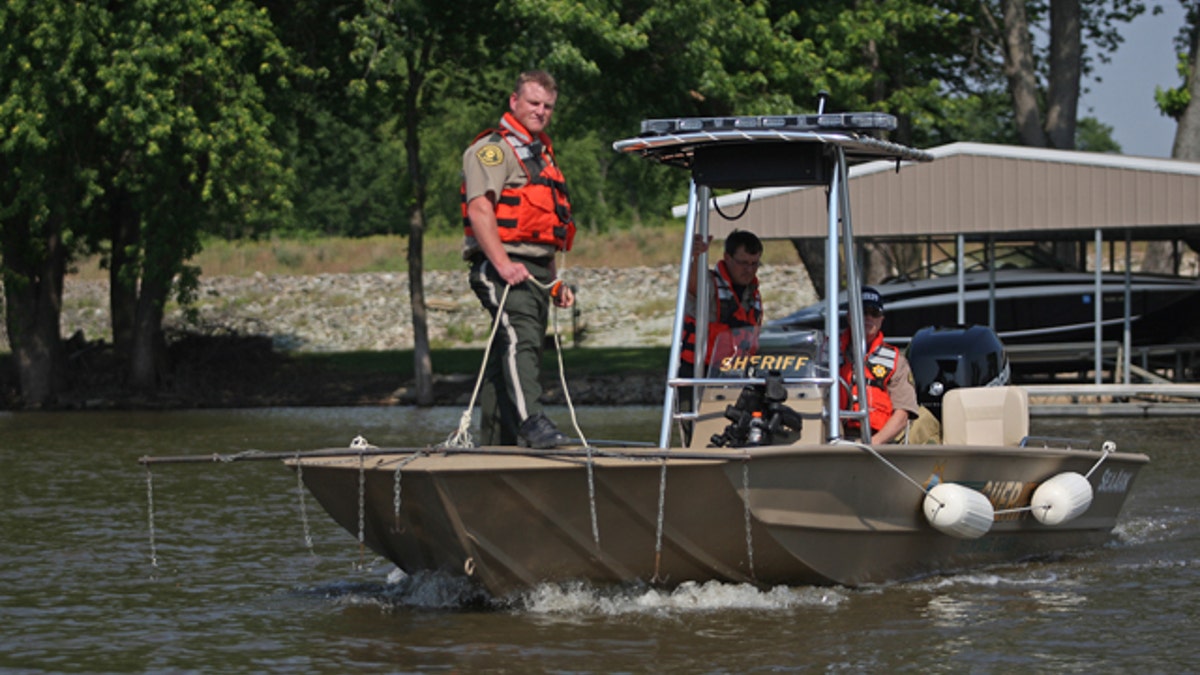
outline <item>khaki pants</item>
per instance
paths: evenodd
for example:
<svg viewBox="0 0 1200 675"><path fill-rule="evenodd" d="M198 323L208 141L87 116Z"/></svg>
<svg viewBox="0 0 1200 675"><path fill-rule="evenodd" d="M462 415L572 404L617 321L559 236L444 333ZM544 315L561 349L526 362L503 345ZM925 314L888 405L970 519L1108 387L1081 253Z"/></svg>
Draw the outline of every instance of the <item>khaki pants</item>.
<svg viewBox="0 0 1200 675"><path fill-rule="evenodd" d="M920 444L941 444L941 429L939 420L925 406L920 406L917 419L910 422L906 431L896 442L915 445Z"/></svg>

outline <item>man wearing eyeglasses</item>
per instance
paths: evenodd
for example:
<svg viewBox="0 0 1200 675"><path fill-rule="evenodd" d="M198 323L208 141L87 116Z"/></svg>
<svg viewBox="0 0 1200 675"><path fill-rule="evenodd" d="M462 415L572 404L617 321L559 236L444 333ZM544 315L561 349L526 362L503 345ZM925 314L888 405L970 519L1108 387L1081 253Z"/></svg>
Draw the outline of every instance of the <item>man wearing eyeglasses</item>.
<svg viewBox="0 0 1200 675"><path fill-rule="evenodd" d="M730 340L732 331L749 328L757 329L763 322L763 309L757 276L763 250L762 241L750 231L735 230L725 240L723 258L709 271L713 293L708 304L707 344L705 365L715 362L718 342L726 349L737 348ZM693 264L683 330L681 376L705 375L695 368L695 340L697 329L695 314L695 298L697 286L696 271ZM707 250L707 242L697 241L693 249L694 257Z"/></svg>
<svg viewBox="0 0 1200 675"><path fill-rule="evenodd" d="M884 307L881 294L874 287L864 286L861 291L866 346L864 362L872 443L889 443L897 441L907 429L909 421L918 419L919 407L909 365L903 353L897 348L885 342L882 327L884 319ZM844 384L841 388L841 404L844 409L861 410L861 399L853 373L853 359L849 349L849 333L843 330L840 340L841 357L840 376ZM861 432L858 420L850 420L845 424L849 433Z"/></svg>

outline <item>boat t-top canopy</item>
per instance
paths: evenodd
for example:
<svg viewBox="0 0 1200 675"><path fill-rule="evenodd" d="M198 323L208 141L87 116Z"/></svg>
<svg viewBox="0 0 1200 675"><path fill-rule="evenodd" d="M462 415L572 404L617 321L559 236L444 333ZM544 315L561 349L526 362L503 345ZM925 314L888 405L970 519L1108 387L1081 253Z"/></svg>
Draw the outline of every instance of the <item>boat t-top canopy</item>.
<svg viewBox="0 0 1200 675"><path fill-rule="evenodd" d="M856 270L847 184L849 165L881 160L895 160L898 171L904 163L932 161L932 154L878 138L876 134L896 129L896 117L883 113L820 113L748 117L717 117L650 119L642 122L640 136L615 142L614 149L690 170L691 178L669 369L659 447L670 448L671 420L687 418L688 413L675 413L676 389L682 386L717 384L701 377L678 378L684 318L692 267L707 269L707 253L693 260L692 245L698 239L708 241L708 204L712 189L820 185L828 187L828 223L826 288L839 289L843 280L839 262L839 242L844 247L845 287L850 298L860 297L861 281ZM866 418L866 411L841 411L838 382L840 350L825 348L825 376L815 383L826 388L830 442L840 437L842 418ZM864 370L865 344L861 303L851 301L849 316L854 371L859 392L866 389ZM839 333L838 293L827 293L826 338L836 340ZM695 316L708 316L708 274L697 274ZM697 321L695 342L696 364L706 363L707 322ZM870 442L869 425L863 423L864 441ZM720 384L743 384L723 379ZM762 382L751 377L745 384Z"/></svg>
<svg viewBox="0 0 1200 675"><path fill-rule="evenodd" d="M618 151L638 154L648 159L692 170L697 181L712 188L748 186L813 185L828 184L828 175L817 170L814 161L827 156L825 145L839 146L849 165L884 159L919 162L931 161L934 157L927 152L874 137L868 134L896 129L896 118L889 114L869 112L798 115L649 119L642 122L640 136L615 142L613 148ZM793 144L799 144L811 152L806 153Z"/></svg>

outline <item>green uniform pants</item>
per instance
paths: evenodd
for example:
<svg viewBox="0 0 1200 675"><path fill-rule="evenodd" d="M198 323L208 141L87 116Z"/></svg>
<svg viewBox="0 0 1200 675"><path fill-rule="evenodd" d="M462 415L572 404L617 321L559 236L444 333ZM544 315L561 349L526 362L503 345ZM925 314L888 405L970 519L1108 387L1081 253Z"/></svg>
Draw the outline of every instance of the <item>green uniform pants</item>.
<svg viewBox="0 0 1200 675"><path fill-rule="evenodd" d="M542 412L540 373L545 332L549 316L550 300L548 291L528 281L509 288L503 307L501 303L507 284L484 257L471 265L470 286L494 321L499 312L500 322L492 342L479 395L481 418L479 445L516 445L519 426L528 417ZM514 262L523 263L531 274L544 285L552 281L549 268L552 259L534 259L513 257Z"/></svg>

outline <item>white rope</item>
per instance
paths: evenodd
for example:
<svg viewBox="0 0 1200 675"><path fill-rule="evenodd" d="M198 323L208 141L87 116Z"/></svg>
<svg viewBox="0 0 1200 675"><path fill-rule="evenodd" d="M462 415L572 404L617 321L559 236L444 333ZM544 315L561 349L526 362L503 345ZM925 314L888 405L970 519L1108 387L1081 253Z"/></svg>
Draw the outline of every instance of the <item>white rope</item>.
<svg viewBox="0 0 1200 675"><path fill-rule="evenodd" d="M149 465L146 465L147 507L150 554L150 559L151 567L157 569L158 565L157 552L155 538L154 508L153 489L153 476Z"/></svg>
<svg viewBox="0 0 1200 675"><path fill-rule="evenodd" d="M506 285L500 301L484 353L480 370L468 406L460 418L458 428L442 443L434 447L445 448L468 449L476 447L470 432L471 417L484 377L493 341L499 327L503 312L511 285ZM590 447L578 423L576 412L570 397L569 389L566 380L557 310L557 306L554 313L553 332L560 381L572 423L582 445ZM557 279L545 284L532 276L526 280L536 287L549 293L561 280Z"/></svg>
<svg viewBox="0 0 1200 675"><path fill-rule="evenodd" d="M564 363L562 355L561 333L558 320L558 307L555 306L553 314L553 337L555 346L560 383L563 389L565 402L571 418L573 427L580 439L581 444L587 447L588 443L578 423L575 409L572 402L566 380ZM556 283L566 283L559 280L553 281L549 284L543 284L538 280L531 278L530 280L539 288L551 292Z"/></svg>
<svg viewBox="0 0 1200 675"><path fill-rule="evenodd" d="M506 285L496 313L491 332L488 338L481 365L468 406L461 415L458 427L445 441L434 447L443 448L471 449L476 447L470 431L472 412L480 390L489 359L492 344L499 327L508 295L511 286Z"/></svg>
<svg viewBox="0 0 1200 675"><path fill-rule="evenodd" d="M868 453L915 487L928 497L932 498L945 508L945 504L932 495L929 489L907 474L897 466L884 457L876 450L872 447L862 443L842 439L834 442L838 444L850 445Z"/></svg>
<svg viewBox="0 0 1200 675"><path fill-rule="evenodd" d="M944 503L932 495L929 489L908 475L902 470L884 457L877 451L868 445L846 440L841 440L837 443L851 445L867 452L872 455L882 463L914 486L928 497L934 499L940 506L945 507ZM1116 447L1112 441L1103 442L1101 456L1084 477L1089 478L1094 471L1106 460L1109 454L1115 451ZM994 511L996 515L1006 514L1032 510L1033 506L1027 506Z"/></svg>
<svg viewBox="0 0 1200 675"><path fill-rule="evenodd" d="M1104 441L1102 444L1102 455L1093 466L1085 475L1085 478L1090 478L1093 473L1098 469L1103 462L1107 459L1108 455L1116 451L1116 444L1112 441Z"/></svg>
<svg viewBox="0 0 1200 675"><path fill-rule="evenodd" d="M314 559L317 558L315 551L308 518L307 511L305 494L306 490L303 481L303 466L300 460L300 453L298 450L295 455L294 464L296 468L297 484L297 490L299 502L299 508L305 544L310 554Z"/></svg>
<svg viewBox="0 0 1200 675"><path fill-rule="evenodd" d="M582 445L587 449L587 459L586 463L591 523L593 538L597 548L601 547L595 496L594 464L592 453L592 449L580 427L570 394L566 379L561 340L561 334L558 321L558 308L555 304L553 315L553 334L560 382L564 395L564 399L570 415L573 427ZM548 287L534 280L535 284L550 292L555 283L564 283L560 281L552 282Z"/></svg>
<svg viewBox="0 0 1200 675"><path fill-rule="evenodd" d="M555 304L553 315L553 334L560 382L573 427L582 444L587 450L587 474L592 532L596 547L600 546L597 511L595 504L595 488L592 449L580 427L566 380L561 341L561 333L558 321L558 308ZM461 415L457 429L435 448L471 449L476 447L470 431L473 410L486 370L493 341L498 330L511 285L506 286L498 307L484 353L479 373L468 406ZM558 278L546 284L531 276L526 280L552 296L555 285L565 283Z"/></svg>

